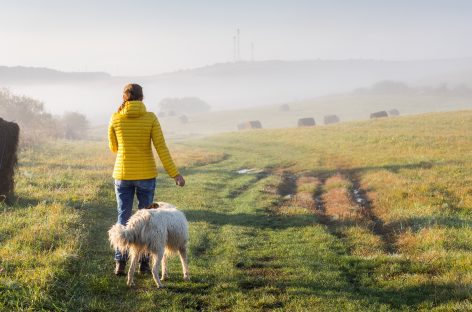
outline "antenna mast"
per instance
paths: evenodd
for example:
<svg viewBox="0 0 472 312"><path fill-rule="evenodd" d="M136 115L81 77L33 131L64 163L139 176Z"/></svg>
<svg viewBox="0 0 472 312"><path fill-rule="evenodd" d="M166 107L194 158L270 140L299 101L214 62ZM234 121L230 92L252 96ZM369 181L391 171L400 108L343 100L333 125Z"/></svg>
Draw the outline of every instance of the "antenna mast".
<svg viewBox="0 0 472 312"><path fill-rule="evenodd" d="M233 61L236 62L237 60L237 49L236 44L237 46L236 40L236 36L233 36Z"/></svg>
<svg viewBox="0 0 472 312"><path fill-rule="evenodd" d="M241 61L240 50L240 30L238 27L237 32L237 61Z"/></svg>

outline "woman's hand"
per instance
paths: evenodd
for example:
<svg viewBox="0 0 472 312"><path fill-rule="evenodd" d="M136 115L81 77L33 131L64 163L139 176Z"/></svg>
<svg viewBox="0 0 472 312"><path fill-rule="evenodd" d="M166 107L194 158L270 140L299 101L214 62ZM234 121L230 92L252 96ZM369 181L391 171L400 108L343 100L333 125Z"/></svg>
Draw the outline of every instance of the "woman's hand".
<svg viewBox="0 0 472 312"><path fill-rule="evenodd" d="M174 178L176 185L183 187L185 184L185 180L182 175L178 174L180 175L175 176Z"/></svg>

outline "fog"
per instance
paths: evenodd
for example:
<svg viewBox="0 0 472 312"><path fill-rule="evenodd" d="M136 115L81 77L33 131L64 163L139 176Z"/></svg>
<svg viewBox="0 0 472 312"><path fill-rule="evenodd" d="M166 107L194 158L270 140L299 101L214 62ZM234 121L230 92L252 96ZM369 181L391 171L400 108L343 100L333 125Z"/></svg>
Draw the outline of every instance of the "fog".
<svg viewBox="0 0 472 312"><path fill-rule="evenodd" d="M14 94L27 96L43 102L47 111L56 116L70 111L85 114L93 127L103 127L120 104L122 87L129 82L142 84L148 110L159 112L159 102L167 98L196 97L210 104L211 112L190 115L186 124L179 123L179 116L161 118L168 132L188 134L235 130L237 123L259 118L264 127L293 126L298 118L311 117L318 119L333 113L339 114L342 121L367 119L371 111L398 108L402 115L434 111L470 109L472 101L468 88L472 88L472 45L468 40L472 21L467 14L472 6L466 1L399 1L389 4L366 0L354 3L340 0L327 4L320 1L232 2L223 3L208 1L189 5L145 2L133 8L123 2L119 6L107 1L65 5L56 1L48 0L43 4L6 1L0 11L0 34L9 47L0 50L0 88L7 88ZM383 80L404 84L413 91L399 94L394 90L358 93L359 88L367 90ZM140 17L131 21L115 18L128 10L132 10ZM291 106L290 113L280 114L278 107L285 102ZM55 27L58 21L63 27Z"/></svg>
<svg viewBox="0 0 472 312"><path fill-rule="evenodd" d="M434 87L446 83L452 88L461 85L469 85L472 81L472 59L458 59L435 61L395 61L344 60L284 61L237 62L217 64L200 68L146 77L117 77L102 75L98 78L76 77L76 73L67 74L68 78L53 78L54 72L45 71L34 79L24 80L18 74L14 82L3 82L4 86L9 88L15 94L28 96L44 102L48 111L54 114L61 114L67 111L76 111L87 115L93 125L105 124L111 114L121 103L121 92L124 85L129 82L138 82L144 87L145 101L149 110L158 112L158 103L163 99L190 96L201 98L211 106L213 111L247 109L275 104L304 101L327 95L345 94L362 87L368 87L380 81L389 80L404 82L413 87L426 86ZM354 104L347 102L342 104L348 106ZM447 103L444 103L444 110L447 110ZM28 70L23 75L28 78Z"/></svg>

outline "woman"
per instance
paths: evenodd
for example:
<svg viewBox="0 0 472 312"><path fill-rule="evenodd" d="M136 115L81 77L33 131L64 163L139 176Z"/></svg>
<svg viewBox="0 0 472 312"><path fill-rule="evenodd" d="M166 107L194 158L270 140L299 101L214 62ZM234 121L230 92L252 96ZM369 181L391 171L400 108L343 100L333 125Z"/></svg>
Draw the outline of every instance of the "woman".
<svg viewBox="0 0 472 312"><path fill-rule="evenodd" d="M151 146L151 141L167 173L173 178L178 186L185 186L185 180L179 173L172 159L165 142L159 122L154 113L146 111L146 107L142 101L143 97L142 87L137 84L129 84L124 87L123 102L116 113L111 118L108 130L109 144L110 149L117 154L113 174L115 181L115 189L118 213L118 223L125 225L130 218L135 194L138 200L138 210L147 207L153 202L156 183L157 169ZM115 275L124 275L127 257L116 250L115 255L116 266ZM150 272L149 258L142 258L140 262L140 273Z"/></svg>

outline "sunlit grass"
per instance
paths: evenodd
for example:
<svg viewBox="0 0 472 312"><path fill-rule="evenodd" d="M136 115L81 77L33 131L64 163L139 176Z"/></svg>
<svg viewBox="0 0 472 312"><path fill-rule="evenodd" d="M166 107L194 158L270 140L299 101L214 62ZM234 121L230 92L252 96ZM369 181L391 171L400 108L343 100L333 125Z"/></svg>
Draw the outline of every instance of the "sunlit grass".
<svg viewBox="0 0 472 312"><path fill-rule="evenodd" d="M113 275L113 257L105 232L116 220L116 207L111 175L114 159L105 142L57 142L21 151L17 179L17 200L12 207L0 206L0 309L7 311L119 311L187 310L276 311L336 310L349 311L431 310L443 311L472 309L470 299L472 287L472 153L472 112L459 112L399 118L304 129L267 130L232 133L170 145L171 152L187 181L186 188L180 189L162 172L158 180L156 199L172 202L184 210L190 223L190 270L192 282L182 282L180 264L175 258L170 261L170 278L165 289L157 289L149 276L138 276L136 289L127 289L124 280ZM362 188L369 200L369 212L361 213L350 195L355 187ZM280 191L284 173L291 177L283 188L290 196ZM317 196L324 200L324 212L318 211ZM242 168L255 169L245 175L237 172ZM340 210L340 215L334 219L331 208Z"/></svg>

